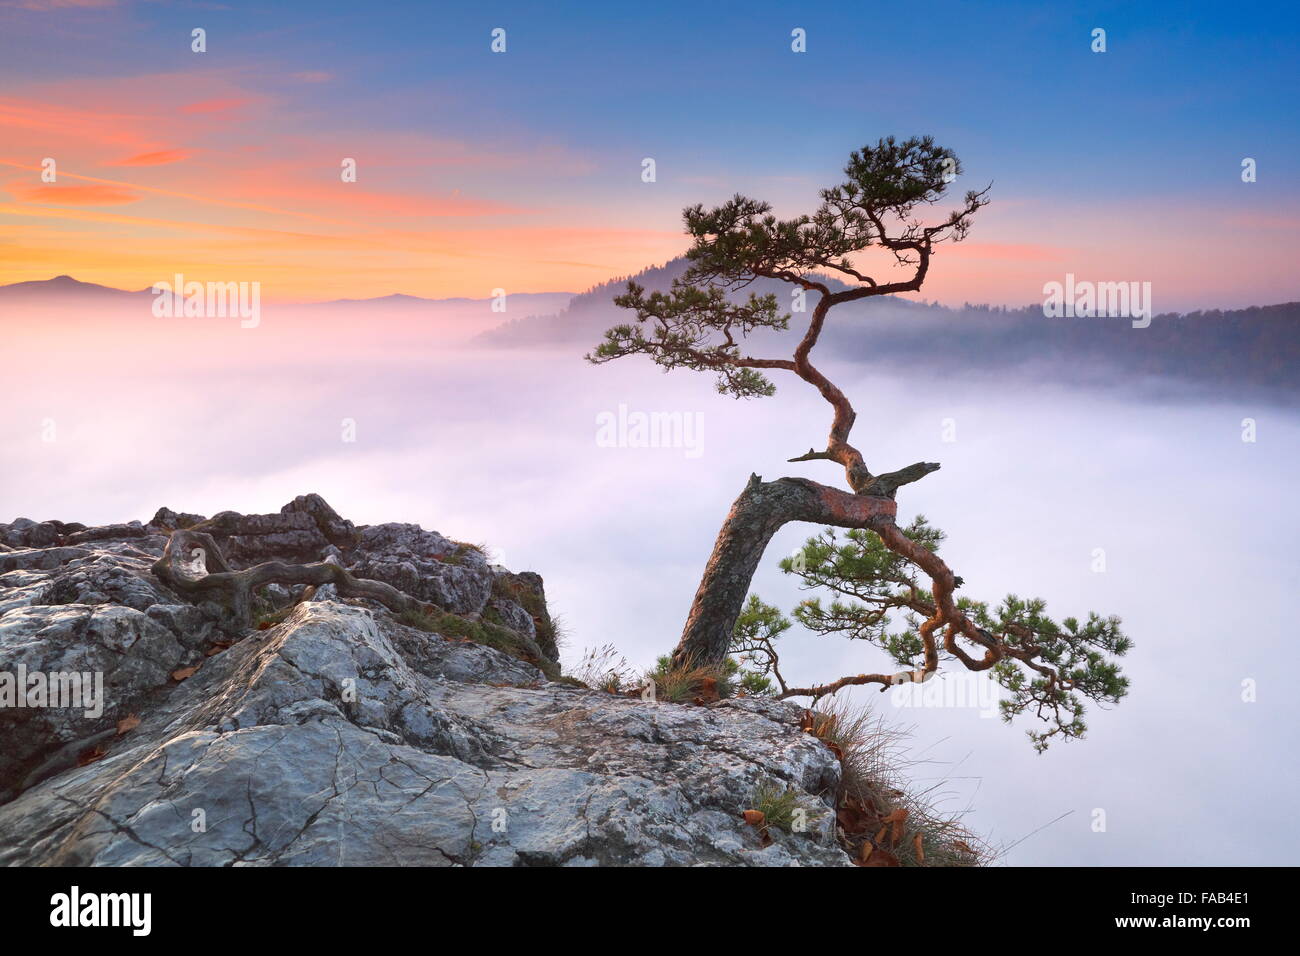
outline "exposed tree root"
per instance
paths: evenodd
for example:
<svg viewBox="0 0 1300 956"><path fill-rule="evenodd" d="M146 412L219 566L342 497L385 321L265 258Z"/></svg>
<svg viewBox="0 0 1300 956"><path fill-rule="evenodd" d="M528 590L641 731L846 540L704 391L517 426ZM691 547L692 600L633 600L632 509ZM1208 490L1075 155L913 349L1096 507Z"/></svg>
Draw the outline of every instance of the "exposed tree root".
<svg viewBox="0 0 1300 956"><path fill-rule="evenodd" d="M253 595L256 589L270 584L319 586L332 583L342 597L372 599L397 614L416 609L429 614L443 611L437 605L416 599L383 582L355 577L339 564L328 561L305 564L293 564L277 561L265 562L243 570L232 570L214 538L204 531L178 530L171 533L163 555L152 567L153 573L170 587L190 598L214 600L228 608L239 627L249 627L252 623Z"/></svg>

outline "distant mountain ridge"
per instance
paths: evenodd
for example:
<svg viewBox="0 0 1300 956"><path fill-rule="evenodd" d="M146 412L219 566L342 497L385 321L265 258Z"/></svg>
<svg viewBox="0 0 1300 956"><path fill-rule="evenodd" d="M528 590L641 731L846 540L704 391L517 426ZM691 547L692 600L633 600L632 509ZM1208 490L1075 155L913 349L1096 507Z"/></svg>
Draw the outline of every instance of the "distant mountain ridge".
<svg viewBox="0 0 1300 956"><path fill-rule="evenodd" d="M957 309L884 295L838 306L831 313L819 347L820 356L855 362L903 364L921 376L1018 373L1040 379L1086 384L1147 378L1226 391L1257 389L1289 393L1300 391L1300 301L1230 310L1203 310L1155 315L1148 328L1133 328L1129 318L1047 318L1040 304L1014 308L967 304ZM631 279L650 290L666 291L689 265L682 257L632 276L613 279L574 297L565 310L553 315L516 319L480 334L476 341L505 348L565 347L590 351L612 325L635 322L634 315L612 303ZM751 352L769 357L790 352L777 338L794 334L802 315L794 313L790 331L750 337ZM757 280L732 297L743 300L751 293L775 293L784 311L790 311L792 285L781 280ZM821 277L834 292L851 287L834 278ZM810 313L818 293L811 293L805 307Z"/></svg>
<svg viewBox="0 0 1300 956"><path fill-rule="evenodd" d="M73 297L84 298L101 297L118 299L129 297L151 295L150 289L134 291L119 289L98 284L81 281L67 275L61 275L47 280L32 280L0 286L0 300L27 299L62 297Z"/></svg>
<svg viewBox="0 0 1300 956"><path fill-rule="evenodd" d="M1128 318L1047 318L1040 304L1017 309L968 304L955 308L887 296L839 305L831 314L818 354L853 363L903 365L918 376L1001 375L1078 384L1101 384L1145 381L1205 389L1228 395L1261 390L1291 396L1300 390L1300 301L1230 310L1156 314L1148 328L1135 329ZM490 298L427 299L400 293L367 299L343 299L293 306L332 315L368 310L398 318L428 315L477 345L495 348L560 348L584 353L597 345L608 327L632 321L634 316L612 304L631 278L651 290L667 290L689 265L682 257L629 276L607 280L582 293L514 293L507 296L509 322L489 309ZM151 290L120 290L64 276L0 286L0 304L119 303L148 302ZM774 293L785 310L790 311L792 286L779 280L759 280L734 295L740 300L752 293ZM755 354L786 354L790 349L777 339L783 334L766 332L749 340ZM835 291L850 287L832 277L819 277ZM816 293L808 296L807 309L815 304Z"/></svg>
<svg viewBox="0 0 1300 956"><path fill-rule="evenodd" d="M152 286L139 290L125 290L80 280L68 275L61 275L47 280L31 280L0 286L0 301L13 300L36 301L75 298L83 300L97 298L119 300L129 297L153 297ZM350 307L379 305L420 306L443 305L467 305L492 302L492 297L473 298L463 297L429 298L396 293L390 295L358 299L347 298L308 303L299 303L298 307L326 306L333 307ZM541 293L510 293L506 298L512 309L518 309L521 302L526 308L538 311L546 311L562 308L575 296L569 292L545 292ZM168 282L173 276L165 276Z"/></svg>
<svg viewBox="0 0 1300 956"><path fill-rule="evenodd" d="M494 297L471 298L466 297L428 298L396 293L383 296L358 299L346 298L313 303L304 303L302 307L321 307L340 308L385 305L416 308L438 305L453 306L467 306L491 303ZM565 307L575 294L567 292L545 292L541 293L508 293L505 298L511 311L518 311L521 303L528 312L542 314L550 310Z"/></svg>

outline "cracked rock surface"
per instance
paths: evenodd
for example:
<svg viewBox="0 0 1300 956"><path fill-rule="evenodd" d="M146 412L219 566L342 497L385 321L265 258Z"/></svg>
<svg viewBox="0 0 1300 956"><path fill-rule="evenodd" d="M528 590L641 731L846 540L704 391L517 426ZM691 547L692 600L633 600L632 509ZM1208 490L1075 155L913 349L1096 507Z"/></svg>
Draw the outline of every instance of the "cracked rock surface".
<svg viewBox="0 0 1300 956"><path fill-rule="evenodd" d="M92 670L104 674L104 711L92 718L75 708L0 708L0 865L851 865L832 838L833 814L828 801L838 779L839 763L827 748L799 730L797 705L736 699L704 707L645 701L548 681L537 667L487 646L406 626L376 604L279 596L289 615L269 629L230 633L218 607L188 603L162 586L148 571L172 529L204 520L161 509L152 521L95 528L51 522L0 525L0 673ZM507 625L526 631L536 618L492 585L506 573L438 534L399 524L356 529L311 494L268 516L219 515L215 520L242 560L341 557L360 576L383 574L461 607L495 607ZM760 783L794 790L807 825L802 832L775 832L769 846L740 817ZM521 574L507 583L541 590L541 578ZM129 714L141 722L118 736L117 722ZM174 670L198 668L178 682Z"/></svg>

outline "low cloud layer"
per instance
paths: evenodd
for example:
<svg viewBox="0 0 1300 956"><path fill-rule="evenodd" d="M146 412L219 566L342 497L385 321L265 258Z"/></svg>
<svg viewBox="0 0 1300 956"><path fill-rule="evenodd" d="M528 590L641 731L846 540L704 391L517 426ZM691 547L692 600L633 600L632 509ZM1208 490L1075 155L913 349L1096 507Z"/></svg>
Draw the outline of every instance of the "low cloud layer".
<svg viewBox="0 0 1300 956"><path fill-rule="evenodd" d="M297 494L315 490L355 522L414 521L462 540L485 541L512 567L538 569L571 635L565 657L572 665L585 647L613 643L638 666L674 645L717 527L748 475L801 475L839 484L829 463L785 463L825 434L828 410L800 382L779 380L776 398L743 404L714 394L708 379L627 362L594 369L575 351L508 352L457 348L413 324L403 341L350 315L309 325L279 320L273 310L258 329L177 323L173 336L77 317L79 334L68 335L69 317L16 322L8 378L0 520L56 518L94 523L145 518L161 505L189 512L274 510ZM944 553L972 597L1043 596L1053 614L1118 613L1137 646L1126 661L1133 692L1117 709L1089 713L1090 737L1035 757L1020 725L1004 727L955 672L937 706L899 706L892 696L864 690L856 696L914 730L908 774L1004 846L1061 817L1009 851L1007 862L1027 864L1247 864L1288 861L1300 841L1300 829L1281 811L1300 797L1289 763L1300 708L1282 682L1295 653L1283 612L1294 586L1295 508L1288 506L1300 420L1281 406L1204 398L1164 403L1121 383L1089 390L955 376L917 388L906 371L841 367L834 372L861 410L854 438L879 471L920 460L941 460L944 469L900 493L900 514L922 513L950 534ZM785 639L785 671L796 681L831 678L884 663L865 645L793 633ZM759 594L788 610L801 596L775 566L815 528L789 526L776 537L754 584ZM609 424L636 413L690 416L690 441L643 442ZM1242 702L1243 681L1256 681L1258 702ZM1256 421L1256 442L1241 440L1246 417ZM1106 572L1091 570L1097 548L1105 550Z"/></svg>

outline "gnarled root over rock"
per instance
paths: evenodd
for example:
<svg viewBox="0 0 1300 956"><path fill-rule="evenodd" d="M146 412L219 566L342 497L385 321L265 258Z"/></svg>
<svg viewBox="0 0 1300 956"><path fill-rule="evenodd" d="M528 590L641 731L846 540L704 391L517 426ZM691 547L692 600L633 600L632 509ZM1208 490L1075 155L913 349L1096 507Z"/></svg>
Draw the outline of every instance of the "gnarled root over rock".
<svg viewBox="0 0 1300 956"><path fill-rule="evenodd" d="M210 599L226 606L240 627L251 626L253 595L256 589L269 584L319 586L333 583L340 596L375 600L397 614L416 609L426 614L440 613L442 609L436 605L418 600L383 582L355 577L332 559L303 565L271 560L240 571L231 568L214 538L206 532L178 530L171 533L162 557L152 566L153 573L174 590L196 600Z"/></svg>

